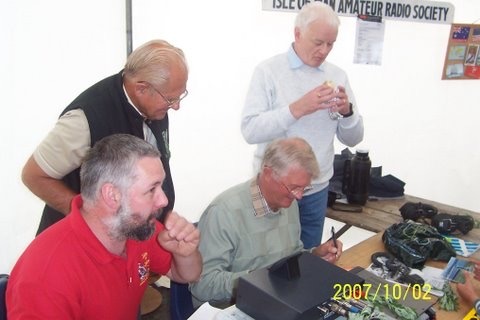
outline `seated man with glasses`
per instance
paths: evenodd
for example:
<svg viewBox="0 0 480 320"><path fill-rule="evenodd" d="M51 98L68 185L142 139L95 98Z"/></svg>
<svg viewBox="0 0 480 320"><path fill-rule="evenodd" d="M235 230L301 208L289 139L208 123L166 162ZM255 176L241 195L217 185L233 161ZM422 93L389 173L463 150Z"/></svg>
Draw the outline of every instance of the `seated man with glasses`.
<svg viewBox="0 0 480 320"><path fill-rule="evenodd" d="M72 101L62 112L55 126L36 149L25 165L22 174L22 180L29 189L46 203L37 233L37 235L51 225L65 217L70 211L71 199L80 192L79 175L79 167L84 156L101 138L114 134L121 133L134 135L152 144L160 151L162 163L166 173L163 189L168 199L168 204L163 210L163 214L171 211L174 205L175 195L169 164L170 155L169 144L169 131L168 110L179 110L181 100L187 96L186 84L188 79L188 68L183 51L163 40L152 40L134 50L128 57L123 70L98 82L87 89Z"/></svg>
<svg viewBox="0 0 480 320"><path fill-rule="evenodd" d="M217 307L225 307L234 303L236 287L239 277L253 270L266 267L281 259L304 249L300 236L299 208L297 202L310 187L311 180L318 176L319 170L316 158L309 144L301 138L287 138L273 141L266 149L260 171L257 176L225 191L215 198L201 216L198 226L201 233L199 249L203 258L203 271L199 281L190 285L195 307L206 301ZM332 263L336 262L342 251L342 243L337 240L337 249L330 239L326 243L311 249L312 253Z"/></svg>

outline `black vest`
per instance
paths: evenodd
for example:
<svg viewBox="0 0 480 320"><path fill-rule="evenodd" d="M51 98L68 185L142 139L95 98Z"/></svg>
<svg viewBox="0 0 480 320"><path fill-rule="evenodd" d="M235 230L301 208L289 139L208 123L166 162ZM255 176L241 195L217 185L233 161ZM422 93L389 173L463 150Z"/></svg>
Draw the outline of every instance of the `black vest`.
<svg viewBox="0 0 480 320"><path fill-rule="evenodd" d="M62 115L71 110L80 108L84 111L90 128L91 146L104 137L114 134L119 133L131 134L144 140L143 127L143 123L144 119L129 103L123 89L122 71L97 83L80 94L61 114ZM160 120L149 121L149 126L152 130L157 142L157 146L161 154L161 159L166 175L165 180L162 186L168 200L168 205L162 211L162 216L173 208L175 199L175 193L169 165L170 152L169 147L168 114L164 119ZM51 225L66 216L47 205L44 209L38 230L37 235ZM79 176L80 168L77 168L65 176L62 181L74 191L80 194L80 178Z"/></svg>

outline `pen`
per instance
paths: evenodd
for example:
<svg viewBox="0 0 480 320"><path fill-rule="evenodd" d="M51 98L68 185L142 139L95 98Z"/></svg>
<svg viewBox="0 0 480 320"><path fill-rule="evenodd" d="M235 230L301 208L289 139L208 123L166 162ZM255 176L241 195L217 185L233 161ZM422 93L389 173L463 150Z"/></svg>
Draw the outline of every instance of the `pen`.
<svg viewBox="0 0 480 320"><path fill-rule="evenodd" d="M335 229L333 225L331 228L331 232L332 236L331 236L334 246L338 250L337 242L336 240ZM335 257L338 258L338 253L335 253Z"/></svg>
<svg viewBox="0 0 480 320"><path fill-rule="evenodd" d="M334 247L338 249L336 238L335 231L335 229L332 225L331 232L332 236L331 237L333 241Z"/></svg>

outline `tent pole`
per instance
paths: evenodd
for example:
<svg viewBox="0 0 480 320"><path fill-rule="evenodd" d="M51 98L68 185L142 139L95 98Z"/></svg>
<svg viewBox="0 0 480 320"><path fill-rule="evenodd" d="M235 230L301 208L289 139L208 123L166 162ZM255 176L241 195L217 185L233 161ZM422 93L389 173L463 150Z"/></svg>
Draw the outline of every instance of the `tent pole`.
<svg viewBox="0 0 480 320"><path fill-rule="evenodd" d="M130 0L126 0L126 28L127 56L128 57L132 51L132 1Z"/></svg>

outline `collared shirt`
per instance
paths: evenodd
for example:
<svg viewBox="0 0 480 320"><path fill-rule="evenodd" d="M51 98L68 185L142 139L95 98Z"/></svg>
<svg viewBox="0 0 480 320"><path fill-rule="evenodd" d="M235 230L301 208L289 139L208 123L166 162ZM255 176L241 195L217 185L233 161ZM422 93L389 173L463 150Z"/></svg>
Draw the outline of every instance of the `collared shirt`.
<svg viewBox="0 0 480 320"><path fill-rule="evenodd" d="M305 65L305 64L297 54L294 49L292 44L288 50L287 53L287 57L289 65L291 69L298 69ZM325 72L325 64L321 64L321 65L316 68L321 72Z"/></svg>
<svg viewBox="0 0 480 320"><path fill-rule="evenodd" d="M191 285L191 289L194 300L196 306L205 301L222 303L229 302L234 292L239 277L251 271L268 266L282 258L302 250L303 245L300 239L300 228L298 204L294 200L289 208L282 208L278 210L278 214L267 213L268 211L262 202L263 197L257 186L256 177L223 192L213 200L201 216L198 227L202 235L199 248L203 258L203 272L199 281Z"/></svg>
<svg viewBox="0 0 480 320"><path fill-rule="evenodd" d="M148 283L149 271L165 274L170 270L172 255L160 246L157 240L158 233L165 228L157 221L155 234L147 240L141 242L129 238L126 242L126 257L116 255L108 251L91 230L80 212L83 204L81 196L77 195L72 202L72 210L70 214L47 229L34 239L13 268L8 284L6 300L10 319L30 319L34 318L45 319L136 319L138 308Z"/></svg>
<svg viewBox="0 0 480 320"><path fill-rule="evenodd" d="M269 207L267 202L262 193L258 184L258 176L256 179L252 179L250 186L250 191L252 198L252 202L254 211L254 215L257 217L261 217L270 214L279 214L279 211L274 211Z"/></svg>
<svg viewBox="0 0 480 320"><path fill-rule="evenodd" d="M132 106L145 120L143 124L143 129L145 140L155 147L157 146L157 141L152 131L145 121L147 121L148 120L146 116L138 109L129 96L126 90L125 85L123 85L123 89L126 97L128 101Z"/></svg>

